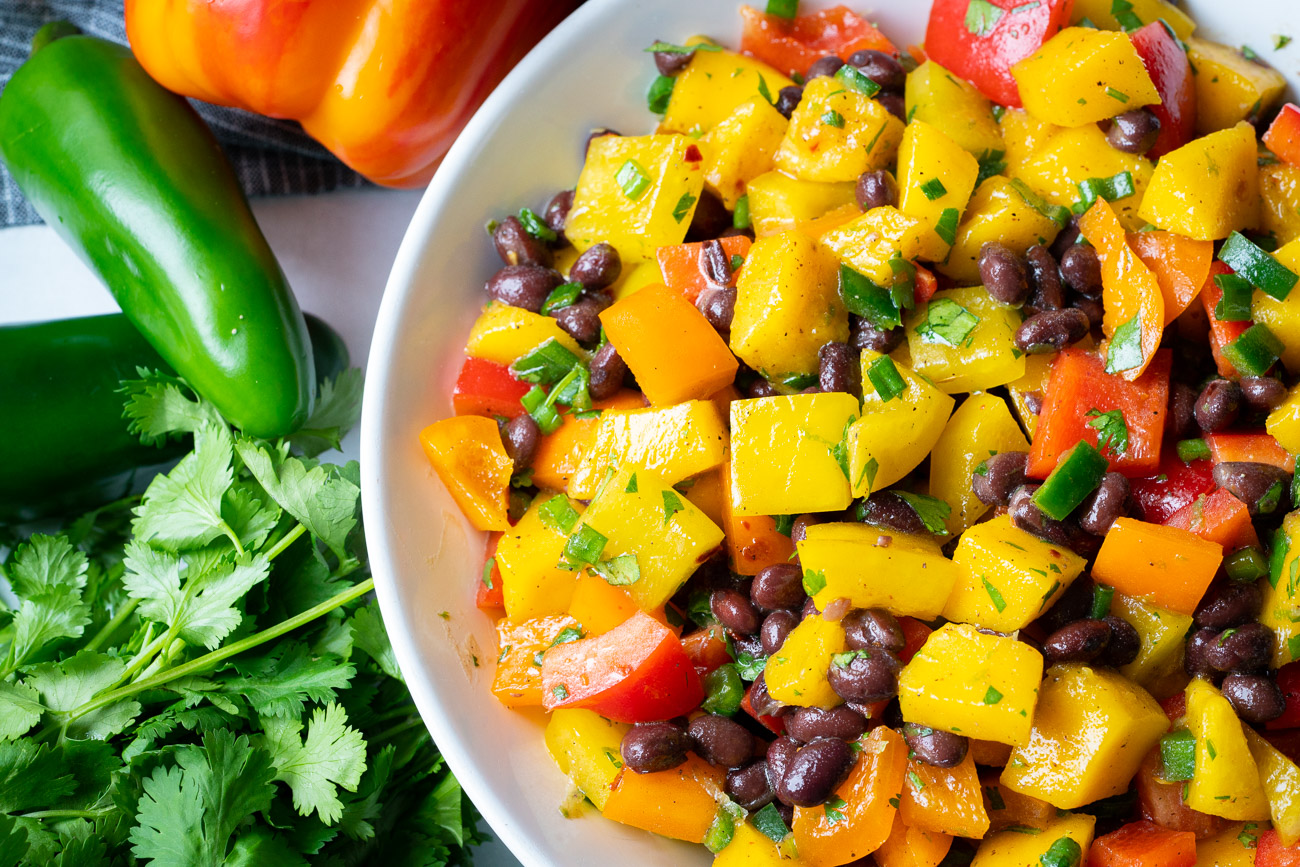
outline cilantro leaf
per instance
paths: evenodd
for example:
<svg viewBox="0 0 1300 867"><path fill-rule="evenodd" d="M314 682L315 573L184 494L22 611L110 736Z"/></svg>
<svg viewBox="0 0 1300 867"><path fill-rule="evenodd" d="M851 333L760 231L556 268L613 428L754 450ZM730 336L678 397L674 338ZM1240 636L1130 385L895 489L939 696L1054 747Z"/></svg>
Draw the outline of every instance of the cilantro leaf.
<svg viewBox="0 0 1300 867"><path fill-rule="evenodd" d="M1125 418L1122 411L1117 409L1104 413L1094 407L1085 414L1090 419L1086 425L1098 431L1098 446L1102 449L1109 449L1116 457L1121 457L1127 453L1129 446L1129 433Z"/></svg>
<svg viewBox="0 0 1300 867"><path fill-rule="evenodd" d="M9 576L14 593L22 600L15 615L8 662L0 672L0 679L15 670L43 646L58 639L80 637L91 618L89 607L83 602L82 593L87 581L88 562L83 554L73 549L67 538L35 535L15 552Z"/></svg>
<svg viewBox="0 0 1300 867"><path fill-rule="evenodd" d="M403 680L389 637L384 629L377 601L373 601L365 607L358 610L351 619L353 634L354 646L362 650L374 660L387 675L399 681Z"/></svg>
<svg viewBox="0 0 1300 867"><path fill-rule="evenodd" d="M341 440L359 421L363 383L362 371L351 367L332 379L327 379L322 383L311 415L299 430L288 438L289 444L297 451L309 457L314 457L327 450L341 448Z"/></svg>
<svg viewBox="0 0 1300 867"><path fill-rule="evenodd" d="M141 705L133 700L120 701L70 720L70 715L101 692L116 686L126 669L126 662L106 654L83 650L71 658L58 662L44 663L30 668L27 683L41 694L43 703L54 717L64 721L66 733L71 737L103 739L122 732L140 712Z"/></svg>
<svg viewBox="0 0 1300 867"><path fill-rule="evenodd" d="M27 857L30 849L27 829L19 825L18 820L10 816L0 814L0 867L12 867L29 862Z"/></svg>
<svg viewBox="0 0 1300 867"><path fill-rule="evenodd" d="M128 422L128 430L139 437L145 445L160 445L172 435L189 433L194 434L204 429L225 426L225 422L211 404L195 396L183 380L155 371L139 370L142 379L124 381L119 391L126 395L124 415Z"/></svg>
<svg viewBox="0 0 1300 867"><path fill-rule="evenodd" d="M896 490L894 494L905 501L916 513L929 532L936 535L947 535L946 520L951 512L951 506L943 500L935 497Z"/></svg>
<svg viewBox="0 0 1300 867"><path fill-rule="evenodd" d="M294 805L302 816L316 811L324 822L333 823L341 817L343 806L337 795L338 787L355 792L365 765L365 741L359 731L347 725L347 713L341 706L331 703L313 712L305 741L299 738L303 723L296 719L273 718L265 721L265 744L276 770L275 780L287 783L292 790Z"/></svg>
<svg viewBox="0 0 1300 867"><path fill-rule="evenodd" d="M21 736L29 731L39 720L44 709L39 699L39 692L29 685L20 682L14 683L0 682L0 740L10 740Z"/></svg>
<svg viewBox="0 0 1300 867"><path fill-rule="evenodd" d="M142 504L136 510L135 532L142 539L174 552L203 546L223 535L234 538L234 534L222 517L222 499L233 482L231 433L228 428L208 426L202 429L196 437L195 451L184 457L170 473L157 476L146 491Z"/></svg>
<svg viewBox="0 0 1300 867"><path fill-rule="evenodd" d="M342 564L350 560L345 549L346 538L356 523L355 515L360 492L359 487L340 473L332 473L320 466L310 465L305 461L273 453L250 440L241 438L237 445L238 454L260 484L281 507L300 522L313 536L326 544Z"/></svg>
<svg viewBox="0 0 1300 867"><path fill-rule="evenodd" d="M50 806L75 790L76 782L59 755L46 744L38 744L30 738L22 738L14 741L0 742L0 814L22 812Z"/></svg>
<svg viewBox="0 0 1300 867"><path fill-rule="evenodd" d="M634 553L628 553L592 565L587 567L593 572L601 576L609 584L615 586L626 586L638 582L641 578L639 563Z"/></svg>
<svg viewBox="0 0 1300 867"><path fill-rule="evenodd" d="M332 654L313 654L303 642L293 641L276 646L271 652L255 657L236 657L230 668L240 676L223 681L222 689L225 694L243 696L261 717L287 717L302 714L307 701L322 703L334 700L338 691L346 689L355 672L355 667Z"/></svg>
<svg viewBox="0 0 1300 867"><path fill-rule="evenodd" d="M238 836L229 854L223 862L223 867L262 867L262 865L276 865L276 867L307 867L308 863L298 851L282 836L278 835L263 827L255 827Z"/></svg>

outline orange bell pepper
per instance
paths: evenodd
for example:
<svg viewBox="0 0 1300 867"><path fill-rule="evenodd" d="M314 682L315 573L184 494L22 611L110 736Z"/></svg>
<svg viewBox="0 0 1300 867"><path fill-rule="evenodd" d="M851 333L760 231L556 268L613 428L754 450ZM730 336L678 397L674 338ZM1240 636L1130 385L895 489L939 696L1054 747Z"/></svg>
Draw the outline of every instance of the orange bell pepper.
<svg viewBox="0 0 1300 867"><path fill-rule="evenodd" d="M1209 274L1201 292L1201 298L1210 326L1210 346L1220 375L1231 378L1241 377L1234 367L1223 355L1222 349L1242 335L1251 326L1251 322L1220 321L1215 315L1215 309L1224 294L1213 279L1217 276L1235 273L1232 268L1221 262L1215 261L1212 265Z"/></svg>
<svg viewBox="0 0 1300 867"><path fill-rule="evenodd" d="M679 292L692 303L696 302L701 292L708 287L709 282L705 275L701 258L704 242L694 242L662 246L657 249L656 256L664 284ZM752 242L747 236L739 235L719 239L728 262L739 256L743 259L747 256Z"/></svg>
<svg viewBox="0 0 1300 867"><path fill-rule="evenodd" d="M940 768L915 760L909 760L899 817L910 827L944 834L979 839L987 833L991 822L983 802L974 756L968 752L962 763L951 769Z"/></svg>
<svg viewBox="0 0 1300 867"><path fill-rule="evenodd" d="M299 120L306 131L356 171L381 184L397 187L423 186L465 123L494 87L539 38L579 4L573 0L502 0L492 3L433 0L127 0L125 11L127 34L136 57L155 80L179 94L275 117Z"/></svg>
<svg viewBox="0 0 1300 867"><path fill-rule="evenodd" d="M1119 370L1121 376L1130 381L1137 380L1151 362L1160 344L1165 323L1164 296L1156 276L1130 247L1123 227L1107 200L1100 198L1079 222L1080 230L1097 251L1102 264L1104 317L1102 330L1111 340L1107 353L1124 350L1115 339L1120 330L1135 320L1140 331L1134 346L1140 353L1140 361L1134 356L1134 363Z"/></svg>
<svg viewBox="0 0 1300 867"><path fill-rule="evenodd" d="M1189 615L1193 613L1222 562L1224 546L1199 537L1184 529L1147 523L1129 518L1119 518L1109 531L1098 554L1092 570L1094 581L1111 586L1125 595L1139 597L1158 607Z"/></svg>
<svg viewBox="0 0 1300 867"><path fill-rule="evenodd" d="M697 672L702 676L709 673L733 661L727 648L722 627L715 625L692 632L682 638L682 645L687 655L692 661Z"/></svg>
<svg viewBox="0 0 1300 867"><path fill-rule="evenodd" d="M513 463L505 451L497 424L493 419L477 416L458 416L438 421L421 431L420 442L431 464L466 517L477 530L505 530L509 525L507 514L508 493Z"/></svg>
<svg viewBox="0 0 1300 867"><path fill-rule="evenodd" d="M890 835L907 767L907 748L901 736L887 726L879 726L858 741L862 748L853 769L834 793L844 804L829 810L824 806L808 808L796 807L793 828L798 853L803 862L813 867L832 867L849 863L877 850Z"/></svg>
<svg viewBox="0 0 1300 867"><path fill-rule="evenodd" d="M608 632L626 621L640 609L626 591L619 587L611 585L605 580L584 570L578 577L574 586L573 596L569 604L569 614L580 623L589 635L600 635Z"/></svg>
<svg viewBox="0 0 1300 867"><path fill-rule="evenodd" d="M502 535L499 531L489 534L489 539L485 555L484 567L479 579L476 583L476 608L498 610L504 609L503 585L500 570L495 561L496 550Z"/></svg>
<svg viewBox="0 0 1300 867"><path fill-rule="evenodd" d="M1246 546L1259 546L1259 540L1245 504L1225 489L1218 489L1207 495L1201 495L1192 503L1181 509L1164 522L1166 526L1176 527L1187 530L1202 538L1222 545L1225 551L1231 552Z"/></svg>
<svg viewBox="0 0 1300 867"><path fill-rule="evenodd" d="M1295 166L1300 166L1300 107L1294 104L1286 104L1262 139L1265 146L1283 161Z"/></svg>
<svg viewBox="0 0 1300 867"><path fill-rule="evenodd" d="M1088 852L1088 864L1092 867L1196 867L1196 835L1190 832L1168 830L1150 821L1143 820L1127 824L1115 831L1095 839Z"/></svg>
<svg viewBox="0 0 1300 867"><path fill-rule="evenodd" d="M677 291L666 285L646 287L624 298L602 312L600 317L609 341L614 345L653 406L667 406L694 399L705 399L732 382L738 369L738 362L726 343L700 311Z"/></svg>
<svg viewBox="0 0 1300 867"><path fill-rule="evenodd" d="M1257 431L1237 433L1218 433L1208 434L1204 437L1215 463L1238 462L1266 463L1280 468L1289 473L1295 471L1295 456L1290 453L1273 437L1266 433Z"/></svg>
<svg viewBox="0 0 1300 867"><path fill-rule="evenodd" d="M722 484L724 495L721 525L724 531L732 570L741 575L756 575L766 566L789 562L796 550L792 540L777 530L775 520L769 516L735 516L732 498L733 488L731 484L730 461L721 468Z"/></svg>
<svg viewBox="0 0 1300 867"><path fill-rule="evenodd" d="M952 837L942 833L924 830L908 825L903 819L900 813L895 817L890 835L872 856L879 867L937 867L947 855L952 843Z"/></svg>
<svg viewBox="0 0 1300 867"><path fill-rule="evenodd" d="M565 414L560 428L540 440L532 462L533 482L539 487L560 491L566 490L570 480L582 462L594 439L599 421L595 418L577 419ZM646 407L644 396L635 391L623 390L606 400L594 402L597 409L637 409Z"/></svg>
<svg viewBox="0 0 1300 867"><path fill-rule="evenodd" d="M893 44L873 25L844 6L840 5L819 12L799 15L792 20L765 13L749 6L742 6L741 13L745 23L741 44L742 52L762 60L787 75L804 74L814 61L827 54L834 54L842 59L859 50L879 50L891 54L897 53Z"/></svg>
<svg viewBox="0 0 1300 867"><path fill-rule="evenodd" d="M1171 232L1152 231L1128 234L1128 243L1138 257L1156 275L1164 300L1164 325L1171 323L1190 305L1200 292L1207 279L1213 257L1213 242L1193 240Z"/></svg>
<svg viewBox="0 0 1300 867"><path fill-rule="evenodd" d="M686 762L674 769L657 773L639 774L624 768L615 780L602 813L605 817L621 823L672 838L697 843L702 841L717 815L725 774L695 755L688 755Z"/></svg>
<svg viewBox="0 0 1300 867"><path fill-rule="evenodd" d="M1030 795L1025 795L1007 788L1000 783L1000 770L987 771L980 779L985 809L990 822L988 833L995 833L1013 827L1044 829L1056 818L1057 809L1047 802Z"/></svg>
<svg viewBox="0 0 1300 867"><path fill-rule="evenodd" d="M494 695L507 707L540 707L542 703L542 659L555 640L567 629L580 630L580 624L568 615L552 615L513 625L504 617L497 622L498 646L497 666L491 689Z"/></svg>

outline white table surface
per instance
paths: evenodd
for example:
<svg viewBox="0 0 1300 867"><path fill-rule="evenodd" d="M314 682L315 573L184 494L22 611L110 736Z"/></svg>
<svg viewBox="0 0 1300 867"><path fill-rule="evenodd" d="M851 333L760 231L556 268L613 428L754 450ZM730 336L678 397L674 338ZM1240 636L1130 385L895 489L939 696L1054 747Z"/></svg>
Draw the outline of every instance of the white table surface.
<svg viewBox="0 0 1300 867"><path fill-rule="evenodd" d="M364 367L379 304L393 259L421 193L366 189L319 196L255 200L252 207L282 265L304 310L314 313L332 325L346 339L354 366ZM119 308L109 293L52 230L42 225L0 230L0 324L35 321L112 312ZM484 867L514 867L519 863L496 841L480 849L475 863ZM359 441L355 430L344 442L344 455L357 458Z"/></svg>

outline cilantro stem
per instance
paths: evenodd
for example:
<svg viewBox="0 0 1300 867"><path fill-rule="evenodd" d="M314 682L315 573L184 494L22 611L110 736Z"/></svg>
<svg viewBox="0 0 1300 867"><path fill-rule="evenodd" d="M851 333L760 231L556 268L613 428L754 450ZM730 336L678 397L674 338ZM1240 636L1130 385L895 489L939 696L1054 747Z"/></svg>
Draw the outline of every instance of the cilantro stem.
<svg viewBox="0 0 1300 867"><path fill-rule="evenodd" d="M87 651L96 651L134 612L140 601L138 598L129 598L126 604L122 606L116 614L86 644L83 649Z"/></svg>
<svg viewBox="0 0 1300 867"><path fill-rule="evenodd" d="M393 726L372 737L368 738L368 742L372 744L379 743L390 739L408 730L424 726L423 719L417 716L413 719L408 720Z"/></svg>
<svg viewBox="0 0 1300 867"><path fill-rule="evenodd" d="M99 810L53 810L39 811L22 814L22 818L37 819L53 818L57 819L68 818L80 818L93 819L113 813L115 808L110 807Z"/></svg>
<svg viewBox="0 0 1300 867"><path fill-rule="evenodd" d="M225 520L220 520L217 525L233 544L239 556L242 557L247 554L237 535Z"/></svg>
<svg viewBox="0 0 1300 867"><path fill-rule="evenodd" d="M300 522L276 543L273 547L266 551L264 555L268 561L272 561L295 541L305 533L305 528Z"/></svg>

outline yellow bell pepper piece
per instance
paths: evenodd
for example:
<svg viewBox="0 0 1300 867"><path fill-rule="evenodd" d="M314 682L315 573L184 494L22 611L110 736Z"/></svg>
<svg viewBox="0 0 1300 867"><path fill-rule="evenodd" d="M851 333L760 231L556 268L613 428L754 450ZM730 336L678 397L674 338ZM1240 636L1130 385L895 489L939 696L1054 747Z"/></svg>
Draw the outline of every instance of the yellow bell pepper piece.
<svg viewBox="0 0 1300 867"><path fill-rule="evenodd" d="M1161 98L1128 34L1071 26L1054 35L1037 52L1012 66L1011 71L1017 82L1026 111L1040 120L1065 127L1077 127L1099 122L1141 107L1161 103Z"/></svg>
<svg viewBox="0 0 1300 867"><path fill-rule="evenodd" d="M1275 632L1273 667L1277 668L1300 659L1300 510L1286 516L1276 539L1268 581L1263 585L1264 596L1259 621Z"/></svg>
<svg viewBox="0 0 1300 867"><path fill-rule="evenodd" d="M1140 211L1141 218L1159 227L1202 241L1224 239L1234 231L1256 227L1259 217L1257 147L1255 130L1250 124L1243 122L1235 126L1195 140L1162 157L1143 198Z"/></svg>
<svg viewBox="0 0 1300 867"><path fill-rule="evenodd" d="M1297 765L1249 727L1242 726L1252 756L1259 770L1261 783L1267 796L1271 820L1283 846L1290 846L1300 840L1300 769Z"/></svg>
<svg viewBox="0 0 1300 867"><path fill-rule="evenodd" d="M562 330L554 318L504 304L494 303L486 308L476 321L467 340L466 352L468 356L487 360L508 366L552 338L581 359L586 354L572 338Z"/></svg>
<svg viewBox="0 0 1300 867"><path fill-rule="evenodd" d="M979 164L975 158L944 133L923 121L915 121L907 126L898 153L900 200L899 208L904 214L918 219L930 229L924 236L925 253L921 258L940 262L947 254L950 244L933 231L947 209L955 209L958 219L969 201L979 174Z"/></svg>
<svg viewBox="0 0 1300 867"><path fill-rule="evenodd" d="M1077 664L1063 664L1050 669L1042 686L1032 732L1026 743L1014 750L1000 778L1006 788L1044 800L1061 809L1073 809L1125 791L1145 756L1168 728L1168 719L1152 696L1116 673Z"/></svg>
<svg viewBox="0 0 1300 867"><path fill-rule="evenodd" d="M747 190L751 222L756 235L760 239L794 229L806 229L809 224L840 208L850 207L856 210L855 197L855 182L825 183L798 180L775 170L761 175L749 182Z"/></svg>
<svg viewBox="0 0 1300 867"><path fill-rule="evenodd" d="M845 431L858 416L859 404L854 397L841 393L779 396L733 401L731 405L731 500L734 516L765 516L842 510L848 507L852 499L840 456L844 454Z"/></svg>
<svg viewBox="0 0 1300 867"><path fill-rule="evenodd" d="M1028 742L1034 718L1043 666L1043 656L1026 644L1004 636L986 634L967 624L947 623L935 631L899 675L899 699L904 720L970 737L1016 745Z"/></svg>
<svg viewBox="0 0 1300 867"><path fill-rule="evenodd" d="M838 290L835 260L800 232L792 231L755 241L737 280L737 295L729 342L733 353L767 378L778 381L792 374L816 373L819 349L827 342L845 342L849 337L848 314Z"/></svg>
<svg viewBox="0 0 1300 867"><path fill-rule="evenodd" d="M952 559L960 569L960 576L942 613L947 620L974 624L1008 634L1024 627L1050 608L1083 571L1086 561L1068 549L1051 544L1014 526L1009 515L1002 515L968 528L960 538Z"/></svg>
<svg viewBox="0 0 1300 867"><path fill-rule="evenodd" d="M863 399L861 419L850 428L847 440L849 472L854 496L861 497L894 484L916 468L931 452L956 401L902 363L895 361L894 367L907 385L902 393L887 401L883 400L871 382L867 371L882 355L871 350L864 350L861 355Z"/></svg>
<svg viewBox="0 0 1300 867"><path fill-rule="evenodd" d="M1187 38L1188 58L1196 72L1194 78L1197 100L1197 134L1202 136L1229 128L1257 116L1265 116L1286 90L1286 81L1283 75L1268 65L1250 60L1235 48L1198 38Z"/></svg>
<svg viewBox="0 0 1300 867"><path fill-rule="evenodd" d="M508 528L508 494L513 462L506 452L495 420L478 416L454 416L429 425L421 431L420 440L426 456L464 515L477 530L504 530Z"/></svg>
<svg viewBox="0 0 1300 867"><path fill-rule="evenodd" d="M1015 347L1014 336L1022 321L1019 309L995 301L982 286L938 291L926 305L920 305L907 317L906 330L912 366L916 373L929 379L939 389L949 394L981 391L1019 379L1025 372L1025 356Z"/></svg>
<svg viewBox="0 0 1300 867"><path fill-rule="evenodd" d="M1235 821L1260 821L1269 819L1269 802L1260 780L1260 773L1246 741L1242 723L1228 701L1207 681L1195 678L1186 689L1187 725L1196 739L1195 772L1188 786L1185 802L1192 809Z"/></svg>
<svg viewBox="0 0 1300 867"><path fill-rule="evenodd" d="M998 176L987 179L977 189L967 207L964 221L959 225L955 242L946 261L936 268L962 286L981 282L978 261L983 245L990 241L998 241L1021 256L1034 244L1050 244L1056 237L1061 227L1033 206L1008 178Z"/></svg>
<svg viewBox="0 0 1300 867"><path fill-rule="evenodd" d="M893 281L893 273L889 261L898 257L909 260L926 257L928 252L932 253L928 239L934 232L923 220L908 215L890 206L882 206L871 210L847 222L820 237L820 244L846 264L878 285L889 286Z"/></svg>
<svg viewBox="0 0 1300 867"><path fill-rule="evenodd" d="M695 146L693 140L681 135L653 135L649 136L603 136L591 142L575 190L573 204L566 219L565 233L576 249L583 251L601 242L611 243L626 261L652 259L657 248L683 242L704 183L703 158L688 159L687 150Z"/></svg>
<svg viewBox="0 0 1300 867"><path fill-rule="evenodd" d="M611 470L632 467L650 470L671 485L719 466L725 459L728 439L724 421L712 401L698 400L667 407L630 410L606 410L601 414L594 441L568 485L569 495L582 500L590 500Z"/></svg>
<svg viewBox="0 0 1300 867"><path fill-rule="evenodd" d="M577 573L557 568L568 535L543 520L539 510L551 499L539 497L516 524L505 532L499 541L495 559L502 578L504 605L509 621L519 623L547 615L567 613L574 591ZM581 511L581 504L574 504L575 510Z"/></svg>
<svg viewBox="0 0 1300 867"><path fill-rule="evenodd" d="M1255 291L1252 303L1252 320L1265 325L1285 344L1281 360L1292 374L1300 372L1300 293L1295 292L1289 293L1286 299L1280 301L1260 291ZM1300 238L1290 242L1274 253L1276 259L1294 272L1300 272Z"/></svg>
<svg viewBox="0 0 1300 867"><path fill-rule="evenodd" d="M1005 452L1028 452L1029 444L1003 399L992 394L976 394L970 396L952 415L931 452L929 494L944 500L952 508L946 523L949 534L958 535L974 524L990 508L974 495L972 488L972 474L979 465L993 455Z"/></svg>
<svg viewBox="0 0 1300 867"><path fill-rule="evenodd" d="M589 710L558 708L551 713L544 736L548 750L559 767L582 793L599 809L603 810L622 765L621 754L621 741L631 726L606 719Z"/></svg>
<svg viewBox="0 0 1300 867"><path fill-rule="evenodd" d="M878 102L830 77L821 76L806 84L801 100L791 117L789 126L775 157L776 168L794 177L814 182L838 182L855 181L864 172L887 167L894 162L905 125Z"/></svg>
<svg viewBox="0 0 1300 867"><path fill-rule="evenodd" d="M723 51L696 51L686 69L677 76L660 131L692 134L707 133L735 112L738 107L756 97L761 98L770 104L771 100L766 98L764 91L775 97L781 88L794 84L790 79L762 61L732 52ZM695 37L688 44L709 41Z"/></svg>
<svg viewBox="0 0 1300 867"><path fill-rule="evenodd" d="M1280 245L1286 245L1300 237L1300 167L1281 163L1260 169L1260 189L1262 201L1261 224L1262 230L1275 236Z"/></svg>
<svg viewBox="0 0 1300 867"><path fill-rule="evenodd" d="M1066 814L1052 820L1039 834L1025 834L1022 829L1002 831L983 840L970 867L1042 867L1042 858L1057 840L1064 837L1074 840L1086 855L1091 845L1096 820L1093 816L1085 814Z"/></svg>
<svg viewBox="0 0 1300 867"><path fill-rule="evenodd" d="M1300 387L1292 389L1284 402L1272 411L1267 418L1266 425L1267 432L1276 439L1288 451L1294 454L1300 452Z"/></svg>
<svg viewBox="0 0 1300 867"><path fill-rule="evenodd" d="M1156 607L1137 598L1118 593L1112 599L1111 613L1133 626L1141 639L1141 646L1137 658L1120 669L1121 674L1143 687L1150 689L1173 671L1181 669L1185 639L1193 623L1192 616Z"/></svg>
<svg viewBox="0 0 1300 867"><path fill-rule="evenodd" d="M956 566L943 556L938 542L928 535L910 535L854 523L827 523L808 527L805 539L796 544L805 575L804 584L821 610L838 597L848 598L855 607L881 607L897 614L932 620L940 613L959 574Z"/></svg>
<svg viewBox="0 0 1300 867"><path fill-rule="evenodd" d="M1130 12L1145 25L1163 19L1180 39L1186 40L1196 28L1194 20L1179 8L1166 0L1129 0ZM1072 23L1077 24L1086 18L1100 28L1108 30L1125 30L1116 17L1116 7L1113 0L1076 0L1072 14Z"/></svg>
<svg viewBox="0 0 1300 867"><path fill-rule="evenodd" d="M712 867L798 867L802 862L798 858L786 859L779 845L748 823L740 823L735 826L734 834L730 843L716 855L712 863Z"/></svg>
<svg viewBox="0 0 1300 867"><path fill-rule="evenodd" d="M702 512L651 471L628 466L620 469L604 483L579 522L606 537L602 560L629 554L635 555L640 577L625 588L642 610L651 611L664 604L723 540L723 532Z"/></svg>
<svg viewBox="0 0 1300 867"><path fill-rule="evenodd" d="M737 200L745 194L748 182L773 169L775 156L790 122L763 97L756 96L744 102L706 134L698 143L705 156L705 182L721 198L728 209L734 210Z"/></svg>
<svg viewBox="0 0 1300 867"><path fill-rule="evenodd" d="M1053 137L1030 157L1019 171L1019 176L1033 189L1054 205L1070 207L1081 198L1079 184L1092 178L1110 178L1129 171L1136 192L1111 204L1127 230L1135 231L1146 223L1137 213L1154 172L1153 164L1144 157L1125 153L1112 147L1097 125L1089 126L1067 130Z"/></svg>
<svg viewBox="0 0 1300 867"><path fill-rule="evenodd" d="M790 632L781 648L769 658L764 677L769 694L778 701L800 707L834 707L844 702L831 687L827 678L833 655L847 651L844 629L838 621L828 621L819 616L811 616L803 620Z"/></svg>
<svg viewBox="0 0 1300 867"><path fill-rule="evenodd" d="M992 104L975 87L932 60L927 60L908 75L905 90L906 117L933 125L978 158L986 158L1003 149L1002 136L992 112Z"/></svg>
<svg viewBox="0 0 1300 867"><path fill-rule="evenodd" d="M1013 178L1020 177L1024 166L1028 164L1032 156L1057 134L1063 132L1065 128L1039 120L1022 109L1006 109L999 122L1003 137L1005 150L1004 161L1007 165L1006 175Z"/></svg>
<svg viewBox="0 0 1300 867"><path fill-rule="evenodd" d="M1258 839L1267 826L1261 827L1260 823L1233 823L1214 835L1196 842L1197 864L1215 867L1255 867Z"/></svg>

